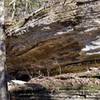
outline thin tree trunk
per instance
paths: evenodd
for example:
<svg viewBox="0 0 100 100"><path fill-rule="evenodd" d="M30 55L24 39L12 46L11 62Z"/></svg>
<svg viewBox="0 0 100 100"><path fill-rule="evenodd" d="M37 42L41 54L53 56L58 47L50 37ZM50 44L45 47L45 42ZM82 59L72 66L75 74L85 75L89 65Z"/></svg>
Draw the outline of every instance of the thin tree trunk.
<svg viewBox="0 0 100 100"><path fill-rule="evenodd" d="M7 95L5 94L7 94L6 90L6 86L5 75L5 67L4 69L5 61L5 51L4 38L5 40L2 26L4 23L4 0L0 0L0 100L7 100Z"/></svg>

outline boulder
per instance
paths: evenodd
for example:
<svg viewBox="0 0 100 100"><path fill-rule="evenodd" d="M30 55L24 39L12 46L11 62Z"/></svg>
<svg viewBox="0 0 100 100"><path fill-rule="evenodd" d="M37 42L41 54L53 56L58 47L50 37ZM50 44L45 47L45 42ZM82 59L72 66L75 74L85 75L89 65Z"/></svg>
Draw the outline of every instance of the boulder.
<svg viewBox="0 0 100 100"><path fill-rule="evenodd" d="M56 1L48 4L51 6L47 6L45 9L43 8L35 12L38 12L37 15L32 14L31 19L28 20L27 23L21 24L21 26L16 28L13 28L14 30L10 27L10 32L8 27L8 29L6 29L6 41L7 55L7 59L6 63L8 68L8 72L11 73L15 72L15 73L20 70L23 71L30 73L34 76L35 75L33 74L38 75L40 74L45 75L45 73L49 75L55 75L59 73L75 72L79 71L83 71L87 69L86 65L91 64L91 66L94 66L95 64L100 62L100 43L99 45L100 37L100 7L100 1L98 0L89 0L91 1L85 0L66 0L57 1L59 0ZM97 67L100 65L96 65Z"/></svg>

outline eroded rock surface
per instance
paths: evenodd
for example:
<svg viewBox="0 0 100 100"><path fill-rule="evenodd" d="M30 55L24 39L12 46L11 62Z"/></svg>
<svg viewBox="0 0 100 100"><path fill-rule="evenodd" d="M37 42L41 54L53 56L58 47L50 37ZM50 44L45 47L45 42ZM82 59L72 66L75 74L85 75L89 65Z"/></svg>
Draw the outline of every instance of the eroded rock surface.
<svg viewBox="0 0 100 100"><path fill-rule="evenodd" d="M43 73L47 73L50 71L51 75L55 73L57 73L56 74L61 72L59 67L60 66L65 70L64 67L72 64L72 66L77 66L78 64L82 64L82 65L90 63L92 67L95 62L99 63L100 56L99 54L100 46L99 42L100 34L100 13L99 15L100 9L100 1L98 0L89 0L91 1L85 0L74 0L76 1L66 0L65 4L63 1L65 0L60 0L62 1L55 1L51 8L47 8L46 12L45 9L40 16L41 17L34 18L27 23L22 27L10 36L8 35L6 40L7 56L7 61L8 71L12 73L18 71L18 70L25 71L26 69L30 71L31 70L37 74L41 71ZM85 70L88 68L84 67L79 67L81 71ZM61 71L63 72L71 72L71 68L70 71L69 70L65 71ZM51 70L56 68L56 72L51 71ZM69 68L68 66L66 69ZM94 55L91 54L96 54ZM98 64L97 67L99 66Z"/></svg>

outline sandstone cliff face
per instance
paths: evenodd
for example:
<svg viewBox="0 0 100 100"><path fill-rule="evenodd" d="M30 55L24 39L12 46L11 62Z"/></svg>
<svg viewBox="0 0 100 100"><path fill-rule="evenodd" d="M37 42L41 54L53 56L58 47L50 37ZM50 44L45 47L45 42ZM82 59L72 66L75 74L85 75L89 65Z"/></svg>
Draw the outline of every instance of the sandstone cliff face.
<svg viewBox="0 0 100 100"><path fill-rule="evenodd" d="M7 33L6 45L7 51L7 61L8 71L11 72L15 72L19 70L25 71L26 69L35 73L35 74L39 74L37 73L40 69L43 73L50 71L49 75L50 74L59 73L64 72L62 73L68 72L81 71L86 70L85 64L90 63L92 67L96 60L98 64L99 63L100 55L99 56L100 50L100 1L98 0L64 0L58 0L54 2L53 2L51 6L44 10L40 13L39 17L34 17L30 20L24 26L19 28L19 30L15 29L13 34L9 35L9 33ZM77 66L78 64L82 64L82 68L81 66L76 70L72 68L68 69L70 67L64 67L69 65L73 66ZM57 71L54 70L56 69Z"/></svg>

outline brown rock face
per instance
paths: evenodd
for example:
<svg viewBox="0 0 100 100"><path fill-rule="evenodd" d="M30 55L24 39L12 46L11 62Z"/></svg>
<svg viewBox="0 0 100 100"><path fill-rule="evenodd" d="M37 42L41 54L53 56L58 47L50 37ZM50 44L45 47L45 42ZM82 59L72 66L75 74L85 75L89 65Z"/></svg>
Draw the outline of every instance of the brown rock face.
<svg viewBox="0 0 100 100"><path fill-rule="evenodd" d="M47 73L52 75L57 74L61 72L67 72L82 71L88 68L84 67L84 65L89 63L94 65L95 61L99 62L100 56L99 54L95 55L88 55L84 54L88 51L82 53L82 49L87 45L90 46L91 42L96 40L98 39L96 38L100 36L100 13L99 15L100 9L100 5L99 7L100 1L98 0L92 0L88 1L84 0L78 1L80 0L75 0L75 2L71 2L70 0L66 0L66 2L62 5L63 1L63 0L57 3L47 10L47 12L45 16L41 16L42 18L33 19L27 23L24 27L20 28L20 30L15 32L12 36L7 36L6 42L7 54L7 62L8 70L11 74L13 72L20 71L18 70L24 71L28 70L30 72L31 70L34 74L38 74L38 71L43 73ZM78 65L79 67L79 64L83 64L77 70L76 66ZM68 66L71 65L71 67L66 67L64 66ZM75 68L72 67L75 66ZM99 49L100 51L100 46Z"/></svg>

